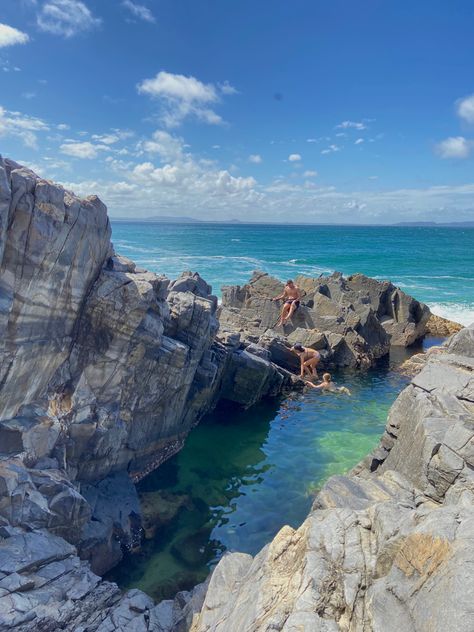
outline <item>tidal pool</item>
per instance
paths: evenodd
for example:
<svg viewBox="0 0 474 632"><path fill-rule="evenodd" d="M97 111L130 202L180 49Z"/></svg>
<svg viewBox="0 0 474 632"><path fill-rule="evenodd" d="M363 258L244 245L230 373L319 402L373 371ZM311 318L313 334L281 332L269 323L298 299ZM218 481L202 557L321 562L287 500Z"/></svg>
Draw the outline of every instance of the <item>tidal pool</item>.
<svg viewBox="0 0 474 632"><path fill-rule="evenodd" d="M334 381L351 389L351 397L313 391L291 398L262 402L245 411L223 406L208 416L190 434L183 449L140 483L137 487L149 514L155 515L147 526L148 537L139 553L127 554L121 564L110 572L107 578L117 582L123 588L140 588L158 600L172 597L180 590L189 589L206 578L212 566L227 549L256 554L286 523L296 528L305 519L317 490L329 476L346 472L375 446L383 430L389 408L409 379L396 370L400 362L420 348L396 351L369 372L347 372L335 374ZM433 339L424 346L439 342Z"/></svg>

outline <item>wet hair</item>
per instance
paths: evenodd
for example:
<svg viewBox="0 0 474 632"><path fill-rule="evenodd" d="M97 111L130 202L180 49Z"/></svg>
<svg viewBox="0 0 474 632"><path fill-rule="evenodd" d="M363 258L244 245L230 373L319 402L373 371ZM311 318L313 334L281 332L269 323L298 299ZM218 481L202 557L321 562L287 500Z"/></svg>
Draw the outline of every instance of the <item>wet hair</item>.
<svg viewBox="0 0 474 632"><path fill-rule="evenodd" d="M323 375L323 379L330 382L331 380L331 374L329 373L324 373Z"/></svg>
<svg viewBox="0 0 474 632"><path fill-rule="evenodd" d="M304 348L302 344L300 343L295 343L293 346L294 349L298 351L303 352L304 350Z"/></svg>
<svg viewBox="0 0 474 632"><path fill-rule="evenodd" d="M292 279L290 279L286 281L287 286L288 284L292 284L294 283Z"/></svg>

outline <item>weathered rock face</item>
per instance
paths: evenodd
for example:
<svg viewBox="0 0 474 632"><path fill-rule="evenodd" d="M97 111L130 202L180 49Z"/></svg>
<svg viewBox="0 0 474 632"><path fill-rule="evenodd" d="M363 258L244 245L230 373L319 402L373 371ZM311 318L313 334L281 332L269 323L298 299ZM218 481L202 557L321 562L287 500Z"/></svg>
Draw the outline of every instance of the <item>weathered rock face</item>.
<svg viewBox="0 0 474 632"><path fill-rule="evenodd" d="M449 320L440 316L435 315L431 314L426 324L426 333L432 335L432 336L447 337L461 330L464 327L458 323Z"/></svg>
<svg viewBox="0 0 474 632"><path fill-rule="evenodd" d="M231 332L239 332L245 342L256 342L270 350L270 359L289 369L294 368L296 361L287 348L296 341L322 351L323 361L326 366L343 366L366 367L388 352L391 344L407 346L424 335L429 312L427 307L402 292L389 282L379 282L359 274L344 278L339 272L327 277L314 279L297 276L296 281L304 295L301 306L284 327L274 328L282 306L269 300L282 292L284 284L264 273L256 271L248 285L224 287L222 293L222 305L219 311L221 329Z"/></svg>
<svg viewBox="0 0 474 632"><path fill-rule="evenodd" d="M459 332L440 350L427 356L424 367L397 399L390 412L385 433L377 449L347 476L332 477L317 496L311 513L299 529L284 528L255 558L237 553L227 555L221 560L212 576L201 613L194 618L192 632L260 632L272 630L290 631L405 632L460 632L472 628L474 515L474 327Z"/></svg>
<svg viewBox="0 0 474 632"><path fill-rule="evenodd" d="M214 341L218 327L215 315L217 302L210 287L196 274L186 273L171 285L168 279L136 268L134 263L114 253L110 240L110 229L105 206L95 197L80 199L13 162L0 160L0 435L4 455L21 453L28 466L52 454L71 479L96 481L118 471L128 470L132 476L140 477L179 449L189 429L221 396L219 389L223 383L224 396L246 406L261 397L278 392L288 381L287 375L268 361L251 354L241 355L241 349Z"/></svg>
<svg viewBox="0 0 474 632"><path fill-rule="evenodd" d="M45 530L74 545L96 573L104 573L121 559L123 549L135 546L141 534L138 499L131 479L140 478L180 449L188 432L222 397L246 407L263 397L275 395L292 383L288 373L257 353L242 351L239 340L217 339L216 300L209 285L196 274L185 273L175 282L137 268L133 262L114 253L105 206L95 197L82 200L11 161L0 160L0 525L4 537Z"/></svg>

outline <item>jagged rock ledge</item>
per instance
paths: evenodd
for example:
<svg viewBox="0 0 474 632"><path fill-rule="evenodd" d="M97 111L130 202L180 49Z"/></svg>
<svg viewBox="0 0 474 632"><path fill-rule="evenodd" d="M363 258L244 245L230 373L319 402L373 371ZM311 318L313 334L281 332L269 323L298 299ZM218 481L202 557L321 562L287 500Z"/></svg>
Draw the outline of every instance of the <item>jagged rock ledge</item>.
<svg viewBox="0 0 474 632"><path fill-rule="evenodd" d="M271 326L277 315L268 297L281 287L277 281L258 272L246 288L225 289L218 332L217 303L210 287L197 274L185 273L175 282L137 268L133 262L116 254L110 241L110 228L105 206L94 196L83 200L11 161L0 159L0 629L51 631L187 630L205 595L205 585L157 606L139 590L122 595L115 585L101 581L99 576L121 559L122 548L134 546L140 530L138 499L131 479L139 479L180 448L189 430L222 398L244 407L295 386L288 347L295 338L322 350L327 365L366 367L387 351L390 344L406 344L423 335L429 310L386 282L382 284L359 275L345 279L338 273L327 279L299 279L307 298L290 331L276 332ZM208 605L222 566L213 577L202 615L216 607ZM194 625L206 625L202 616Z"/></svg>

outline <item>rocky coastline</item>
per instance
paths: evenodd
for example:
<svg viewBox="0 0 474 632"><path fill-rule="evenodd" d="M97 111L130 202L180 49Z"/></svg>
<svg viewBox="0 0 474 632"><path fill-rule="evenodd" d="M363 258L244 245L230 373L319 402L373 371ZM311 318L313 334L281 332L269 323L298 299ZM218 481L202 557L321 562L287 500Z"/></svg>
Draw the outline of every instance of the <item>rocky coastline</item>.
<svg viewBox="0 0 474 632"><path fill-rule="evenodd" d="M297 341L321 351L323 367L348 367L363 370L388 353L391 345L408 346L427 333L457 327L434 320L427 307L391 284L359 275L295 279L305 293L302 305L288 327L275 329L279 307L269 299L282 291L281 281L257 271L247 285L223 288L220 306L209 285L196 273L187 272L174 281L143 270L114 251L106 208L96 196L82 199L9 160L0 159L0 630L140 631L379 630L393 630L388 612L392 607L407 624L406 630L424 630L415 611L418 603L428 618L427 591L441 590L434 617L466 624L467 607L454 612L441 602L443 582L450 572L472 585L468 570L469 513L472 509L471 451L474 404L473 380L474 330L462 329L437 353L420 359L421 370L395 403L379 447L347 477L332 477L317 497L312 513L298 531L286 527L256 558L241 554L225 555L206 584L158 605L137 589L123 595L116 585L99 578L122 558L123 550L138 545L142 527L135 483L181 448L189 431L222 400L244 407L304 386L294 375L296 358L289 347Z"/></svg>

